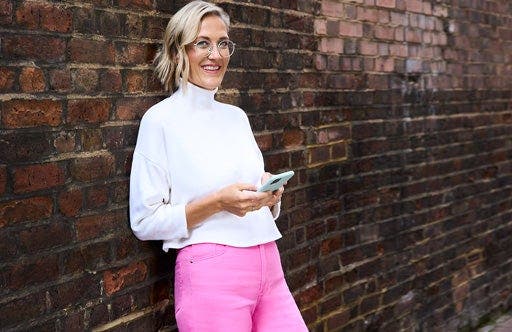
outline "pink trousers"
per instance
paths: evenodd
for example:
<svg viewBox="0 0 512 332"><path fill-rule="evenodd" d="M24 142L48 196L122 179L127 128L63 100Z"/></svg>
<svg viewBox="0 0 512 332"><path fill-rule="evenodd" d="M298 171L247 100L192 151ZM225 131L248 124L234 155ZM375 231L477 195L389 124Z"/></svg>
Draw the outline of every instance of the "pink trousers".
<svg viewBox="0 0 512 332"><path fill-rule="evenodd" d="M175 311L179 332L201 331L212 332L218 331L227 332L273 331L299 332L308 330L285 281L278 250L274 241L266 244L245 248L241 248L209 243L190 245L180 250L177 257L175 271Z"/></svg>

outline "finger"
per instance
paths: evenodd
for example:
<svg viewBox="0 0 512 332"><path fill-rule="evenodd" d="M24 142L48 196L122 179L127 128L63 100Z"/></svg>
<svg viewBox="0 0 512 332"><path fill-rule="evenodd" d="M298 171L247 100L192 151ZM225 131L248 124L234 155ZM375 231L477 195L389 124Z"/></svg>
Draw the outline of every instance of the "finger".
<svg viewBox="0 0 512 332"><path fill-rule="evenodd" d="M255 185L254 184L246 183L239 183L235 185L238 190L241 191L245 191L243 190L250 191L256 191L257 189Z"/></svg>

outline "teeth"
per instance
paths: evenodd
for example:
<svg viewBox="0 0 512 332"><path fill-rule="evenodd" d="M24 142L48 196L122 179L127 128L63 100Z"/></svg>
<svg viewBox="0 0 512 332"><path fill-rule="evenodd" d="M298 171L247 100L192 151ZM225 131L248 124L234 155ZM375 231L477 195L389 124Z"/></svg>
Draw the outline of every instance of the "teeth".
<svg viewBox="0 0 512 332"><path fill-rule="evenodd" d="M220 66L204 66L203 68L207 70L216 70L220 69Z"/></svg>

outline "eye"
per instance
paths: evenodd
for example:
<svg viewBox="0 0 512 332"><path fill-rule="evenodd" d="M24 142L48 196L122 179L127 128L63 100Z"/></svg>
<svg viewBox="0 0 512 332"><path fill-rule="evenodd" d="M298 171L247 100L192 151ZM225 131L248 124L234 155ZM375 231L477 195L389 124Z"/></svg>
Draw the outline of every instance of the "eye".
<svg viewBox="0 0 512 332"><path fill-rule="evenodd" d="M210 43L208 41L204 40L201 40L195 43L196 47L200 48L201 49L208 49L210 47Z"/></svg>
<svg viewBox="0 0 512 332"><path fill-rule="evenodd" d="M220 41L218 44L218 47L222 49L227 49L229 46L229 41L227 40L222 40L224 41Z"/></svg>

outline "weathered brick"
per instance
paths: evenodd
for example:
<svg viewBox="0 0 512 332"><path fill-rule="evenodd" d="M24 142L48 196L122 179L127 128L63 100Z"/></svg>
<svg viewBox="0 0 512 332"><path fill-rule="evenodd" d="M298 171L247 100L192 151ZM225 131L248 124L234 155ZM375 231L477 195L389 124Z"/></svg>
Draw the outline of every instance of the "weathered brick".
<svg viewBox="0 0 512 332"><path fill-rule="evenodd" d="M4 135L0 135L0 151L2 151L2 161L10 163L21 162L30 162L37 161L52 154L52 149L46 133L17 132L12 132Z"/></svg>
<svg viewBox="0 0 512 332"><path fill-rule="evenodd" d="M80 134L80 140L82 144L82 147L81 147L83 151L92 151L101 150L103 147L103 137L101 129L84 129Z"/></svg>
<svg viewBox="0 0 512 332"><path fill-rule="evenodd" d="M99 81L100 90L106 92L112 92L116 93L122 90L122 76L119 70L111 69L101 70Z"/></svg>
<svg viewBox="0 0 512 332"><path fill-rule="evenodd" d="M58 37L54 37L35 35L20 35L10 34L6 36L2 36L2 52L4 56L11 59L36 60L41 62L54 63L59 62L64 60L66 56L66 43L65 39Z"/></svg>
<svg viewBox="0 0 512 332"><path fill-rule="evenodd" d="M146 84L146 80L144 72L138 71L130 71L125 73L125 79L126 89L128 93L140 93L144 91L145 89Z"/></svg>
<svg viewBox="0 0 512 332"><path fill-rule="evenodd" d="M111 213L103 213L99 215L94 215L78 218L75 225L76 233L76 237L78 241L83 241L100 238L100 237L105 236L114 232L119 229L119 224L120 220L116 214L109 212Z"/></svg>
<svg viewBox="0 0 512 332"><path fill-rule="evenodd" d="M361 23L355 22L347 22L341 21L339 27L340 35L344 36L355 37L362 37L363 35L363 26Z"/></svg>
<svg viewBox="0 0 512 332"><path fill-rule="evenodd" d="M26 287L44 283L51 281L56 280L59 275L58 259L56 255L46 255L27 262L21 262L17 265L8 267L6 273L5 285L7 289L16 291Z"/></svg>
<svg viewBox="0 0 512 332"><path fill-rule="evenodd" d="M14 192L17 193L29 192L52 188L64 184L65 180L65 170L58 163L46 163L37 165L23 166L19 167L14 170L13 183Z"/></svg>
<svg viewBox="0 0 512 332"><path fill-rule="evenodd" d="M25 1L16 9L16 20L19 25L32 29L40 28L44 30L60 32L70 32L72 25L72 14L70 10L56 4L31 1Z"/></svg>
<svg viewBox="0 0 512 332"><path fill-rule="evenodd" d="M0 165L0 197L4 195L7 189L7 167L4 165Z"/></svg>
<svg viewBox="0 0 512 332"><path fill-rule="evenodd" d="M145 280L147 275L147 265L143 262L135 262L127 266L117 270L111 271L107 271L103 274L103 278L105 289L106 294L110 296L119 291L125 288L130 286L141 282Z"/></svg>
<svg viewBox="0 0 512 332"><path fill-rule="evenodd" d="M110 100L106 99L80 99L76 100L68 100L68 110L66 118L66 122L71 124L86 123L99 123L104 122L108 120L111 106Z"/></svg>
<svg viewBox="0 0 512 332"><path fill-rule="evenodd" d="M69 43L70 60L73 62L89 63L110 64L114 64L115 60L115 50L111 42L107 41L101 41L84 39L72 38Z"/></svg>
<svg viewBox="0 0 512 332"><path fill-rule="evenodd" d="M22 92L41 92L45 90L46 86L45 80L43 72L40 68L30 67L26 67L22 69L19 79L20 87Z"/></svg>
<svg viewBox="0 0 512 332"><path fill-rule="evenodd" d="M16 223L37 220L47 218L51 216L53 211L53 200L48 197L35 197L31 198L16 200L0 203L0 227L2 227Z"/></svg>
<svg viewBox="0 0 512 332"><path fill-rule="evenodd" d="M7 128L17 128L43 126L56 126L61 124L62 109L62 105L60 101L48 100L11 100L3 103L3 110L2 123Z"/></svg>
<svg viewBox="0 0 512 332"><path fill-rule="evenodd" d="M119 5L122 7L135 8L148 9L152 9L153 7L153 1L149 0L119 0Z"/></svg>
<svg viewBox="0 0 512 332"><path fill-rule="evenodd" d="M13 5L12 1L6 0L0 0L0 24L5 25L11 24L11 23L13 19Z"/></svg>
<svg viewBox="0 0 512 332"><path fill-rule="evenodd" d="M119 43L116 48L116 52L115 59L116 57L116 62L125 65L133 65L137 64L150 63L153 59L152 54L149 49L150 46L146 44L134 43L129 44Z"/></svg>
<svg viewBox="0 0 512 332"><path fill-rule="evenodd" d="M65 222L53 222L49 224L35 226L19 232L20 249L25 253L34 253L57 246L61 246L69 244L73 242L73 232L69 223Z"/></svg>
<svg viewBox="0 0 512 332"><path fill-rule="evenodd" d="M65 92L70 91L72 86L71 73L69 69L54 69L56 70L51 70L49 75L50 77L49 86L50 84L50 89L54 90L58 92Z"/></svg>
<svg viewBox="0 0 512 332"><path fill-rule="evenodd" d="M396 0L376 0L376 5L379 6L389 8L395 8L396 6Z"/></svg>
<svg viewBox="0 0 512 332"><path fill-rule="evenodd" d="M81 189L70 189L60 193L58 197L58 206L61 213L65 216L69 217L76 216L80 211L82 207L83 203L83 195Z"/></svg>
<svg viewBox="0 0 512 332"><path fill-rule="evenodd" d="M33 317L37 317L44 314L46 310L45 292L33 292L16 298L0 306L0 315L2 318L2 326L6 328L12 326L18 325ZM25 308L22 310L19 308Z"/></svg>
<svg viewBox="0 0 512 332"><path fill-rule="evenodd" d="M114 163L115 161L113 156L109 154L105 154L92 157L87 157L77 158L71 161L70 170L71 175L75 180L84 182L88 182L101 179L105 179L114 174Z"/></svg>
<svg viewBox="0 0 512 332"><path fill-rule="evenodd" d="M142 116L157 100L156 98L149 98L125 98L119 99L116 105L116 115L119 120L127 120L140 119Z"/></svg>
<svg viewBox="0 0 512 332"><path fill-rule="evenodd" d="M89 209L93 209L101 207L106 206L109 200L109 192L108 187L102 186L98 186L96 187L92 187L88 188L86 196L86 207Z"/></svg>
<svg viewBox="0 0 512 332"><path fill-rule="evenodd" d="M56 151L60 153L71 152L75 150L76 142L76 136L74 132L62 132L57 135L53 141L53 146L55 147Z"/></svg>
<svg viewBox="0 0 512 332"><path fill-rule="evenodd" d="M11 92L14 90L15 74L15 73L14 69L6 67L0 67L0 91L5 92Z"/></svg>
<svg viewBox="0 0 512 332"><path fill-rule="evenodd" d="M99 82L99 74L97 70L93 69L79 69L71 71L73 90L80 93L93 93L98 90Z"/></svg>

